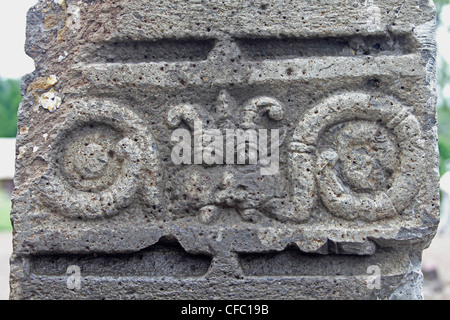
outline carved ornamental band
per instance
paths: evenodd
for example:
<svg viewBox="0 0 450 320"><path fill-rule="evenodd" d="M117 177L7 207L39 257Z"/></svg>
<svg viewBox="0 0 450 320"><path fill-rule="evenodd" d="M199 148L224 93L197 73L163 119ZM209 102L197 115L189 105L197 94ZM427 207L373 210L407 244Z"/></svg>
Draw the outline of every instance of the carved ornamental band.
<svg viewBox="0 0 450 320"><path fill-rule="evenodd" d="M15 184L11 217L14 230L14 251L11 261L11 299L191 299L195 300L362 299L421 299L420 255L435 235L439 219L439 162L436 108L435 10L432 1L404 0L219 1L213 0L39 0L28 12L26 53L35 61L36 70L22 79L23 99L19 108Z"/></svg>

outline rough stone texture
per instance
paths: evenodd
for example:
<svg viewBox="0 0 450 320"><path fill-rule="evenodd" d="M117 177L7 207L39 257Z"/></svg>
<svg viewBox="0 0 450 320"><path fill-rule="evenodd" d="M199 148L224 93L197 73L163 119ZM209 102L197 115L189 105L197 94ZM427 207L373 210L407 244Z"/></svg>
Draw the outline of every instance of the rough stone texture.
<svg viewBox="0 0 450 320"><path fill-rule="evenodd" d="M239 299L421 299L421 253L434 236L439 218L439 186L435 84L435 13L432 1L419 0L351 1L220 1L42 0L29 11L26 50L35 61L37 70L23 78L23 100L18 113L19 130L12 218L14 229L14 252L11 262L11 298L16 299ZM208 129L277 129L281 130L279 174L260 176L260 165L175 165L171 159L171 134L176 127L194 131L195 120ZM81 269L81 288L68 288L68 267L76 265ZM374 265L380 270L379 288L371 286Z"/></svg>

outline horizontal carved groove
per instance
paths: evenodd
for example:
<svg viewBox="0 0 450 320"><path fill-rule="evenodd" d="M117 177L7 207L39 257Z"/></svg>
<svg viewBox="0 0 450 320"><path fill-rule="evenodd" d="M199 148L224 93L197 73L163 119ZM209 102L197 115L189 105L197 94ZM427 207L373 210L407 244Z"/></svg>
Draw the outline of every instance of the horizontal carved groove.
<svg viewBox="0 0 450 320"><path fill-rule="evenodd" d="M381 55L402 55L412 53L416 51L416 44L414 39L410 36L406 35L396 37L384 36L332 37L305 39L293 38L282 38L238 39L237 42L245 59L250 60L283 59L289 59L301 57L326 56L357 56L370 55L374 56Z"/></svg>
<svg viewBox="0 0 450 320"><path fill-rule="evenodd" d="M112 276L116 277L125 276L147 276L151 277L164 276L168 276L177 278L194 277L198 277L203 275L208 271L212 258L205 255L195 255L187 253L178 243L165 243L159 242L159 243L135 253L119 254L89 254L45 255L35 255L30 258L30 265L31 273L36 275L55 276L65 276L67 272L68 267L73 265L79 267L81 272L81 276L98 276L103 277Z"/></svg>
<svg viewBox="0 0 450 320"><path fill-rule="evenodd" d="M209 53L213 48L215 44L215 40L210 39L196 40L184 40L167 39L155 41L124 41L99 44L88 56L86 62L93 63L130 63L153 62L168 61L166 62L187 61L197 61L206 60Z"/></svg>
<svg viewBox="0 0 450 320"><path fill-rule="evenodd" d="M380 251L372 255L343 255L331 254L327 255L303 253L297 249L289 248L281 252L269 253L251 253L239 254L239 261L245 275L250 276L349 276L368 275L368 267L374 265L378 266L384 275L401 273L405 271L408 266L408 258L406 254L392 251Z"/></svg>

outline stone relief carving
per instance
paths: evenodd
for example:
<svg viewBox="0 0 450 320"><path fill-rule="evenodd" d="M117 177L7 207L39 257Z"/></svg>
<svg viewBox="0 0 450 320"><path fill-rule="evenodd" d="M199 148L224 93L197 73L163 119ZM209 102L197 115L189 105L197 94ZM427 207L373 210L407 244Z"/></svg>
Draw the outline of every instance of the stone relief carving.
<svg viewBox="0 0 450 320"><path fill-rule="evenodd" d="M175 199L185 198L187 206L199 211L200 222L210 223L217 218L219 207L231 207L236 209L244 220L255 222L264 214L283 222L303 223L308 221L320 198L325 207L335 216L348 220L361 219L368 222L394 217L405 209L418 190L420 183L421 161L423 157L423 142L418 121L406 108L393 99L369 96L363 93L349 93L330 97L309 110L299 122L292 138L288 160L290 175L291 195L271 190L276 178L266 177L265 183L257 183L250 167L245 170L228 165L217 177L198 171L187 170L176 177L177 181L187 180L187 187L179 189ZM283 117L283 109L277 100L269 97L258 97L247 102L241 110L239 128L254 129L259 108L273 120L280 121ZM195 132L194 122L204 123L195 107L190 105L180 105L171 109L168 115L168 122L173 129L183 121ZM270 185L262 192L253 189L251 181L258 185ZM214 120L208 120L209 127L214 126Z"/></svg>
<svg viewBox="0 0 450 320"><path fill-rule="evenodd" d="M244 221L257 222L265 215L283 222L305 223L309 219L319 199L333 215L348 220L361 219L368 222L394 217L405 209L418 190L420 183L420 172L423 149L420 127L416 118L394 99L374 97L361 93L348 93L330 97L309 110L298 123L292 138L288 155L290 195L272 188L277 182L276 177L258 175L258 164L215 166L216 172L203 171L211 165L189 167L180 171L167 184L165 191L172 202L168 211L196 212L200 222L208 224L217 220L222 208L233 208ZM159 218L168 218L168 213L162 209L162 178L155 141L144 123L128 109L118 107L111 102L75 103L75 110L71 118L62 125L54 149L57 161L41 179L40 187L44 201L62 214L70 217L99 218L113 215L131 204L139 194L147 210ZM258 118L266 114L272 120L281 121L285 115L280 101L270 97L257 97L245 102L236 120L232 116L228 106L237 104L227 91L221 91L215 112L230 123L238 123L237 127L245 130L258 128ZM176 129L183 120L193 133L203 137L207 129L215 128L214 116L208 116L198 105L182 104L169 109L167 120L170 128ZM198 129L194 123L202 124Z"/></svg>
<svg viewBox="0 0 450 320"><path fill-rule="evenodd" d="M263 4L252 1L145 1L62 1L42 0L29 11L26 52L35 60L36 71L24 77L22 88L24 95L18 114L19 127L25 128L17 138L17 160L12 219L14 226L14 253L11 260L11 299L55 298L60 299L202 299L206 298L267 299L356 299L415 298L420 296L420 254L434 236L439 218L439 184L434 75L435 71L435 7L425 1L381 1L377 2L379 16L376 33L366 22L370 1L267 1ZM248 164L256 145L249 139L243 152L246 164L210 163L174 164L171 134L177 129L204 137L202 147L209 151L215 138L222 138L226 129L257 130L259 142L264 130L280 129L280 161L277 175L262 175L260 169L270 167L264 163ZM82 288L74 290L67 285L69 266L81 269ZM370 288L373 266L381 270L381 289ZM42 98L53 99L54 109L42 104ZM242 153L235 147L233 158Z"/></svg>
<svg viewBox="0 0 450 320"><path fill-rule="evenodd" d="M261 177L258 164L248 164L241 166L226 164L221 167L215 167L216 172L204 172L198 168L189 168L181 171L171 182L178 188L169 187L172 201L184 204L177 206L198 212L200 222L208 224L217 220L221 208L234 208L243 220L251 222L258 222L262 215L261 211L265 202L273 197L275 193L272 189L275 182L274 177L267 176ZM238 122L237 127L242 130L257 129L260 118L266 115L273 121L281 121L285 115L282 104L274 98L262 96L253 98L246 102L237 116L233 117L231 108L236 106L236 102L227 91L223 90L218 97L214 115L220 118L222 124L230 125L233 130ZM173 107L169 110L167 120L170 127L176 129L183 120L193 133L195 139L200 139L203 148L207 150L210 139L204 139L207 129L215 128L219 134L214 117L210 116L198 105L182 104ZM258 146L252 140L246 140L248 149L246 153L246 162L248 159L250 150L258 150ZM233 159L240 146L236 146L233 152ZM284 139L284 135L277 142L281 144ZM201 162L203 168L211 166ZM194 154L194 158L199 155Z"/></svg>
<svg viewBox="0 0 450 320"><path fill-rule="evenodd" d="M316 179L322 200L326 207L337 216L347 219L354 219L358 217L364 220L372 221L395 216L397 212L386 192L392 184L392 174L396 171L397 163L396 143L383 127L375 123L363 121L352 121L346 123L336 136L336 150L330 149L320 152L317 161Z"/></svg>
<svg viewBox="0 0 450 320"><path fill-rule="evenodd" d="M294 185L295 199L307 213L312 211L319 195L323 203L331 213L339 217L350 220L358 218L367 221L374 221L395 216L404 210L418 191L421 183L421 168L424 155L423 141L418 120L401 104L390 98L374 97L361 93L349 93L330 97L307 112L297 127L291 145L291 172ZM334 148L322 148L319 136L334 126L340 126L335 137ZM398 144L399 160L395 155ZM318 187L319 193L315 192Z"/></svg>
<svg viewBox="0 0 450 320"><path fill-rule="evenodd" d="M119 107L109 101L97 102L72 102L74 111L69 118L61 127L52 150L57 163L52 163L48 171L42 178L40 184L41 195L44 201L63 215L74 218L100 218L115 215L122 209L130 205L136 198L136 194L139 194L145 205L146 210L158 216L163 217L159 195L162 178L156 145L151 134L139 118L129 110Z"/></svg>

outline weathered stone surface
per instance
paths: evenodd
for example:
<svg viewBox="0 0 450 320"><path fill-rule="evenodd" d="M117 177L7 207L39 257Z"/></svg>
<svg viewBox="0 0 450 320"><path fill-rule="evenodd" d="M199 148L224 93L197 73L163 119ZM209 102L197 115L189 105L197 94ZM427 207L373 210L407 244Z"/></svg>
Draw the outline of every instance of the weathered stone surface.
<svg viewBox="0 0 450 320"><path fill-rule="evenodd" d="M17 138L17 157L12 219L14 227L14 252L11 262L11 298L16 299L198 299L417 299L421 297L421 253L434 236L439 218L439 187L435 84L434 6L430 1L415 0L357 1L155 1L107 0L103 1L43 0L29 10L26 51L35 61L37 70L23 79L23 99L19 111L19 128L26 128ZM264 164L175 164L171 156L175 144L171 138L173 131L181 128L205 137L208 130L215 137L229 129L279 129L279 168L276 174L261 175Z"/></svg>

